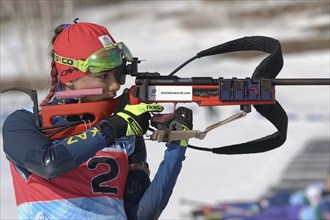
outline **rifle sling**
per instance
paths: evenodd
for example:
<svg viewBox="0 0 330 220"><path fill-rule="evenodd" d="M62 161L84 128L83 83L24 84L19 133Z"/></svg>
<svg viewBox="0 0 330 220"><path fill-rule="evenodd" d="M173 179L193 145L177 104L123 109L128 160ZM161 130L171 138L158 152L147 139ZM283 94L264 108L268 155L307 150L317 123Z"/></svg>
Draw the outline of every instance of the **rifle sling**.
<svg viewBox="0 0 330 220"><path fill-rule="evenodd" d="M243 51L249 51L253 50L268 53L270 54L257 66L251 78L257 80L260 78L271 79L275 79L282 68L283 64L283 60L280 42L272 38L260 36L253 36L251 37L246 37L227 42L209 49L202 51L196 55L199 57L232 52ZM277 132L267 136L244 143L212 148L204 148L188 145L188 147L195 149L207 151L211 151L218 154L241 154L258 153L272 150L282 145L286 140L287 134L288 118L286 113L277 100L275 104L265 105L254 105L254 107L258 112L275 126L277 130Z"/></svg>

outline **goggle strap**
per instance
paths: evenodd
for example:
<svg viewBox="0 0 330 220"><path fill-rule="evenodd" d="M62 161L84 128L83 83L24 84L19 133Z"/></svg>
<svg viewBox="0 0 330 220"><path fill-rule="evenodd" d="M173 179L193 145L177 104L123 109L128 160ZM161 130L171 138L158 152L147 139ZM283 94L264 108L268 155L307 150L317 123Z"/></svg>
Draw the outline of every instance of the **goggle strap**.
<svg viewBox="0 0 330 220"><path fill-rule="evenodd" d="M75 60L70 58L64 57L59 55L54 52L54 56L53 60L58 63L68 66L72 66L78 69L83 72L86 72L87 70L87 68L83 66L84 62L85 61L79 60Z"/></svg>

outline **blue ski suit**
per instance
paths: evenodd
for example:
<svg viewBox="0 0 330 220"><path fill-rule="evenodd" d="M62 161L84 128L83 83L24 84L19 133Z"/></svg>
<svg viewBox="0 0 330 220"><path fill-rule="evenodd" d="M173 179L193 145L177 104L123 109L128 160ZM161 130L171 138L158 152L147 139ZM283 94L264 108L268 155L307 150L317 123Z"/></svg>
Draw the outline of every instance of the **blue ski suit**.
<svg viewBox="0 0 330 220"><path fill-rule="evenodd" d="M33 114L29 109L21 109L14 112L6 118L3 127L3 147L10 164L19 216L20 219L141 219L157 219L165 208L168 202L181 169L185 154L186 148L172 143L167 143L164 157L154 178L151 182L147 173L142 170L130 170L129 164L138 163L146 161L146 152L144 140L138 136L123 137L119 139L111 146L106 146L106 139L93 127L80 134L59 140L50 140L35 126ZM65 120L63 117L55 120Z"/></svg>

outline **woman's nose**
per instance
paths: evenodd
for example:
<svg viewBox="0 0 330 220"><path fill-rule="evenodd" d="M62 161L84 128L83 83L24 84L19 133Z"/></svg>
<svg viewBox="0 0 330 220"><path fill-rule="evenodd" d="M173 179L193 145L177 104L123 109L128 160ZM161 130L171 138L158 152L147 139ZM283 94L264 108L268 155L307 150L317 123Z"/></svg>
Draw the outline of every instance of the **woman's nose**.
<svg viewBox="0 0 330 220"><path fill-rule="evenodd" d="M118 91L120 89L120 85L115 78L116 77L110 77L112 78L108 81L108 85L109 91Z"/></svg>

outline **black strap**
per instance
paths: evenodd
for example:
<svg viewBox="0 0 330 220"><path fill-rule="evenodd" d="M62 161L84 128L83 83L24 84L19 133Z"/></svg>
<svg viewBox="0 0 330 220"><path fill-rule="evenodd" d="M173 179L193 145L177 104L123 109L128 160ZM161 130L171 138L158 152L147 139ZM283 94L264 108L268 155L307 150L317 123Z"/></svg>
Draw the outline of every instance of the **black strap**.
<svg viewBox="0 0 330 220"><path fill-rule="evenodd" d="M283 61L281 47L279 41L272 38L260 36L253 36L251 37L246 37L231 41L225 43L205 50L197 54L198 58L211 55L240 51L252 51L252 50L264 52L270 54L256 68L252 76L253 81L262 78L275 79L278 74L281 70L283 65ZM271 105L254 105L254 107L260 114L271 122L276 128L277 132L261 138L244 143L214 148L203 148L189 145L187 146L199 150L210 151L219 154L239 154L258 153L272 150L280 146L285 142L287 134L288 118L286 113L279 103L276 100L276 103Z"/></svg>

